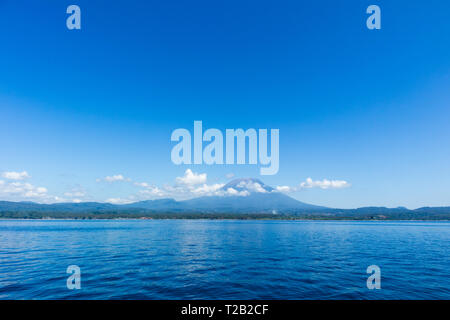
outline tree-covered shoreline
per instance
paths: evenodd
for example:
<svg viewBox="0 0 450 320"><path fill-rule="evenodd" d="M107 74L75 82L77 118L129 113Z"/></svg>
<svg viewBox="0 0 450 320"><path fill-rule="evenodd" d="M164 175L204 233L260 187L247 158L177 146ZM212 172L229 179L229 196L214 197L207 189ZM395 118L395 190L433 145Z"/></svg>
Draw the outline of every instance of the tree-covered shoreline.
<svg viewBox="0 0 450 320"><path fill-rule="evenodd" d="M340 213L315 213L281 214L251 213L242 214L238 213L200 213L196 212L188 213L164 212L165 213L140 212L112 211L92 212L53 212L31 211L8 211L4 212L0 212L0 219L23 219L27 220L46 219L65 219L88 220L121 219L191 219L228 220L360 220L383 221L403 220L406 221L420 220L425 221L450 221L450 214L409 214L403 213L392 214L364 213L360 214Z"/></svg>

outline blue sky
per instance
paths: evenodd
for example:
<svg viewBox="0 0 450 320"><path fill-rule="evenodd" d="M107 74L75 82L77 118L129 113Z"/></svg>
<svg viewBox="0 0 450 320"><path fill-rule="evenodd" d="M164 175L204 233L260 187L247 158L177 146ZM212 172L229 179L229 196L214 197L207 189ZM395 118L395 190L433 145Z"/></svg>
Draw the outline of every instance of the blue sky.
<svg viewBox="0 0 450 320"><path fill-rule="evenodd" d="M257 177L269 185L290 187L292 197L309 203L346 208L374 205L415 207L450 205L450 125L450 27L448 20L450 5L448 1L208 1L17 1L0 0L0 200L65 201L109 201L122 202L172 196L178 198L194 196L198 190L213 190L233 177ZM260 176L258 165L174 165L171 161L171 132L179 127L193 130L193 120L202 120L204 128L256 128L278 128L280 132L280 170L275 176ZM382 30L367 30L365 9L372 4L381 6ZM82 30L67 30L66 25L66 7L71 4L80 5ZM347 182L334 184L326 181Z"/></svg>

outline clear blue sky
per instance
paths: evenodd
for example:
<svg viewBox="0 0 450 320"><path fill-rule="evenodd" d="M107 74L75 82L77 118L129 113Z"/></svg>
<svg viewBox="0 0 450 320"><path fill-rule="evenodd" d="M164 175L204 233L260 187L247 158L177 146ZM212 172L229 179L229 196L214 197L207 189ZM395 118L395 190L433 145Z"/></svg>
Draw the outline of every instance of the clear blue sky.
<svg viewBox="0 0 450 320"><path fill-rule="evenodd" d="M231 177L256 177L273 186L287 186L297 189L290 196L309 203L346 208L372 205L410 207L450 205L450 22L450 2L445 0L409 1L354 0L342 1L172 1L49 1L0 0L0 200L67 201L128 201L167 196L184 197L176 179L190 169L196 174L207 173L206 186L224 183ZM170 133L177 128L192 129L194 120L202 120L205 128L280 128L280 171L274 176L259 176L259 166L174 165L170 159ZM365 9L371 4L379 4L382 14L382 30L367 30ZM82 30L67 30L66 25L66 7L71 4L80 5ZM346 181L346 188L320 188L324 179ZM311 188L297 187L308 178L318 182ZM201 187L204 179L200 178L196 187ZM144 181L149 186L137 186Z"/></svg>

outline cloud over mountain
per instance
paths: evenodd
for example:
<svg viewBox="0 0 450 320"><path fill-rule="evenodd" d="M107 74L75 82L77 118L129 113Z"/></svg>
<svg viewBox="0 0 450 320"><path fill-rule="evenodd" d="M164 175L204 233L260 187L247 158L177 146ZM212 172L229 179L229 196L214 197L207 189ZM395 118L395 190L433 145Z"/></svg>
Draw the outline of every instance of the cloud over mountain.
<svg viewBox="0 0 450 320"><path fill-rule="evenodd" d="M190 185L195 185L199 184L206 183L207 177L206 173L201 174L193 173L191 169L187 169L183 177L177 177L176 179L177 183L181 184Z"/></svg>

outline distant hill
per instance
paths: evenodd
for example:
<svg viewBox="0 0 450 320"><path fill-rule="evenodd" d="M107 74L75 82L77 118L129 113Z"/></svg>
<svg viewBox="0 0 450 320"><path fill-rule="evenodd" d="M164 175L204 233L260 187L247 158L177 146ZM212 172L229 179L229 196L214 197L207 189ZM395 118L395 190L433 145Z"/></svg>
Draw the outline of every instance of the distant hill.
<svg viewBox="0 0 450 320"><path fill-rule="evenodd" d="M0 201L0 212L7 211L24 211L47 212L53 212L57 211L66 212L77 212L98 211L113 210L117 209L117 206L109 203L88 202L80 203L66 203L44 204L40 204L32 202L18 202Z"/></svg>
<svg viewBox="0 0 450 320"><path fill-rule="evenodd" d="M371 219L382 220L386 219L411 220L450 220L450 207L425 207L413 210L402 207L395 208L377 207L366 207L354 209L336 209L304 203L277 191L256 178L234 179L219 190L220 195L210 196L204 196L187 200L179 201L172 199L162 199L142 201L124 205L97 202L40 204L32 202L18 202L0 201L0 218L6 218L75 217L103 218L126 217L144 217L154 215L166 217L185 215L193 216L209 214L234 216L245 215L255 215L259 217L287 216L309 219Z"/></svg>

